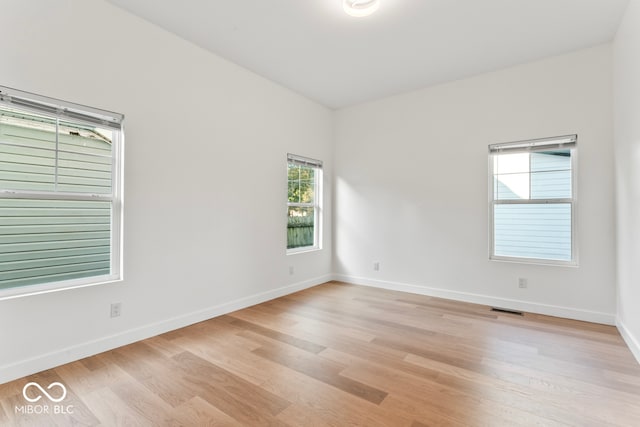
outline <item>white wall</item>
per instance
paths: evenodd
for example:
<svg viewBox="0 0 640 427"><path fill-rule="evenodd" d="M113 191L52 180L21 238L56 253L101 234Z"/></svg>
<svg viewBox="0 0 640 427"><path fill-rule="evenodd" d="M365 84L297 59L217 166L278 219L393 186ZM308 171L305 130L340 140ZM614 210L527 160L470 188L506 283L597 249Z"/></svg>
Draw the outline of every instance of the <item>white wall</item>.
<svg viewBox="0 0 640 427"><path fill-rule="evenodd" d="M593 48L377 101L339 111L336 116L334 250L334 268L341 278L348 281L613 324L616 311L612 128L612 88L611 45L602 45ZM578 133L578 222L579 267L557 267L488 261L488 144ZM528 278L528 289L518 289L518 277ZM372 271L374 261L380 262L380 272Z"/></svg>
<svg viewBox="0 0 640 427"><path fill-rule="evenodd" d="M517 67L332 112L99 0L3 0L0 30L0 84L126 114L124 282L120 283L0 301L0 383L5 381L326 280L333 269L342 280L602 322L612 322L616 313L613 179L611 46L605 45ZM570 133L579 134L579 268L488 262L487 144ZM633 0L615 44L616 84L616 159L617 163L619 322L625 326L626 338L640 337L638 258L640 247L638 164L640 160L640 131L637 118L640 103L639 10L637 0ZM325 160L324 251L285 256L285 154L289 152ZM123 316L109 319L110 302L123 302ZM529 278L529 289L518 289L517 277ZM381 262L379 273L371 270L374 261ZM243 166L233 161L244 156Z"/></svg>
<svg viewBox="0 0 640 427"><path fill-rule="evenodd" d="M126 114L125 208L124 213L124 282L0 302L0 382L177 327L326 280L331 272L331 206L332 112L100 0L2 0L0 34L0 84L62 99ZM325 160L325 250L286 257L286 152ZM122 318L109 319L109 307L111 302L122 302ZM289 276L289 265L295 266L295 275Z"/></svg>
<svg viewBox="0 0 640 427"><path fill-rule="evenodd" d="M615 153L616 175L617 222L617 242L618 326L637 359L640 361L640 266L639 262L640 258L640 1L632 0L617 34L614 44Z"/></svg>

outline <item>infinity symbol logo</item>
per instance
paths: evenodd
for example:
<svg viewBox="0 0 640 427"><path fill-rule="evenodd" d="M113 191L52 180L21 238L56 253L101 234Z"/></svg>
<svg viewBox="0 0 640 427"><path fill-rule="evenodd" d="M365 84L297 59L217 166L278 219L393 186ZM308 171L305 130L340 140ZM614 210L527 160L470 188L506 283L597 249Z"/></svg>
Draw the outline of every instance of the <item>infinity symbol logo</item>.
<svg viewBox="0 0 640 427"><path fill-rule="evenodd" d="M47 388L47 390L51 390L54 387L59 387L62 391L62 397L56 398L51 395L36 382L29 382L24 386L23 391L23 395L26 400L30 402L34 403L38 401L42 398L42 394L46 396L49 400L56 403L62 401L66 397L67 391L65 386L59 382L54 382L50 384ZM34 398L27 397L27 389L30 387L35 387L39 390L41 394Z"/></svg>

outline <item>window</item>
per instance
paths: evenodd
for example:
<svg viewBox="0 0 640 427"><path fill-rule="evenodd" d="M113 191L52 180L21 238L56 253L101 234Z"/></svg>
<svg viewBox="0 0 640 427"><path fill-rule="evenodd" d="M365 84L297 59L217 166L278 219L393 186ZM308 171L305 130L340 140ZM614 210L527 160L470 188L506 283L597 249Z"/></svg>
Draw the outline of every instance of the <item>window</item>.
<svg viewBox="0 0 640 427"><path fill-rule="evenodd" d="M322 193L321 189L322 175L322 162L320 161L289 154L287 155L288 166L287 241L287 249L288 253L298 252L307 250L320 249L321 223L321 211Z"/></svg>
<svg viewBox="0 0 640 427"><path fill-rule="evenodd" d="M575 222L576 135L562 137L489 145L491 183L490 198L490 259L525 261L556 264L577 264Z"/></svg>
<svg viewBox="0 0 640 427"><path fill-rule="evenodd" d="M0 86L0 299L116 280L120 279L121 170L120 157L122 137L122 115L56 100Z"/></svg>

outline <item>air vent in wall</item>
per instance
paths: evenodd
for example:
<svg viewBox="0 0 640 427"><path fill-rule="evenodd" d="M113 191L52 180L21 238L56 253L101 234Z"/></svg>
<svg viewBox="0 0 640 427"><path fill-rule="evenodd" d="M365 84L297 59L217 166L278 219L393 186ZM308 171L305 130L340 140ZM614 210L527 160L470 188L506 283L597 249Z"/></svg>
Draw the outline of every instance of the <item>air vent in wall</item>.
<svg viewBox="0 0 640 427"><path fill-rule="evenodd" d="M500 308L493 307L492 306L491 311L509 314L515 314L513 315L523 316L523 312L515 310Z"/></svg>

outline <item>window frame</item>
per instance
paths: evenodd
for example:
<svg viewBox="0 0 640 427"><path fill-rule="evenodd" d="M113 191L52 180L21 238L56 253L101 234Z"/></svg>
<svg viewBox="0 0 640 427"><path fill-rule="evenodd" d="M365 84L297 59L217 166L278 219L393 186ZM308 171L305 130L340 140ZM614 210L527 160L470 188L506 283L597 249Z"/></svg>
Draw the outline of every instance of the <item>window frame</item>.
<svg viewBox="0 0 640 427"><path fill-rule="evenodd" d="M577 171L578 157L577 142L578 134L571 134L562 136L493 144L489 145L488 168L489 242L489 260L495 261L544 265L578 267L578 221L577 217L578 203ZM528 204L536 205L545 204L569 204L571 208L571 260L495 255L495 205L526 205ZM563 198L532 199L530 194L530 199L510 199L496 200L494 192L494 168L495 160L500 154L531 153L543 151L564 150L570 150L571 179L571 198Z"/></svg>
<svg viewBox="0 0 640 427"><path fill-rule="evenodd" d="M292 248L288 248L288 241L285 242L286 254L289 255L308 252L317 251L322 249L322 216L323 194L322 184L323 180L323 161L288 153L287 153L287 177L290 164L295 164L299 166L313 167L314 171L314 199L313 203L303 203L289 202L288 197L286 207L288 217L289 207L300 207L313 208L314 212L314 245ZM288 191L288 181L287 183L287 193Z"/></svg>
<svg viewBox="0 0 640 427"><path fill-rule="evenodd" d="M36 191L0 189L0 199L14 199L64 201L103 201L111 203L110 241L110 273L80 278L17 286L0 290L0 300L10 299L26 296L115 282L123 280L123 259L122 252L123 230L122 226L123 214L124 115L112 112L2 86L0 86L0 104L12 108L34 113L54 119L75 123L108 128L113 131L111 142L112 148L111 177L111 194L54 191Z"/></svg>

